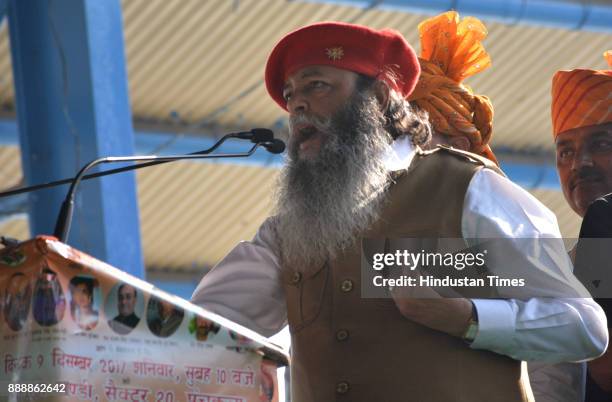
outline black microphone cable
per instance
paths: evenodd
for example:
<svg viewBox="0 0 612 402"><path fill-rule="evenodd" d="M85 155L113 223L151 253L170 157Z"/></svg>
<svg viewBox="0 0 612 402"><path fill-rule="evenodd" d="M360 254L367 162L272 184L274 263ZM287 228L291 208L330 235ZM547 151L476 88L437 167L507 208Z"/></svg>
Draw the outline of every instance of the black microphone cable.
<svg viewBox="0 0 612 402"><path fill-rule="evenodd" d="M187 154L188 155L203 155L208 154L214 151L228 139L232 138L243 139L248 139L255 143L269 142L274 140L272 131L268 129L256 128L249 131L236 133L231 133L224 136L216 143L208 149ZM5 191L0 193L0 198L52 187L60 185L73 183L74 178L68 178L59 180ZM171 160L165 161L153 161L130 166L123 167L86 175L82 177L82 181L94 178L137 169L144 167L170 162ZM268 146L264 145L268 150ZM275 152L269 151L273 153L281 153Z"/></svg>

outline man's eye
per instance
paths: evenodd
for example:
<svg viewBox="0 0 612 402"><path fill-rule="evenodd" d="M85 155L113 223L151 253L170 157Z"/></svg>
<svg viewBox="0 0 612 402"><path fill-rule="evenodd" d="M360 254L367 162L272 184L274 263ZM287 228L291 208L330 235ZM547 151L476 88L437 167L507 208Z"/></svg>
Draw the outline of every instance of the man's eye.
<svg viewBox="0 0 612 402"><path fill-rule="evenodd" d="M326 87L328 84L326 82L320 81L314 81L309 85L313 88L317 88L315 89Z"/></svg>
<svg viewBox="0 0 612 402"><path fill-rule="evenodd" d="M558 159L562 161L566 160L573 156L573 150L569 149L563 149L558 152Z"/></svg>
<svg viewBox="0 0 612 402"><path fill-rule="evenodd" d="M612 141L606 140L598 140L593 143L593 148L595 151L599 151L603 150L607 151L611 149L612 149Z"/></svg>
<svg viewBox="0 0 612 402"><path fill-rule="evenodd" d="M291 93L289 92L284 92L283 95L283 97L286 102L289 101L291 97Z"/></svg>

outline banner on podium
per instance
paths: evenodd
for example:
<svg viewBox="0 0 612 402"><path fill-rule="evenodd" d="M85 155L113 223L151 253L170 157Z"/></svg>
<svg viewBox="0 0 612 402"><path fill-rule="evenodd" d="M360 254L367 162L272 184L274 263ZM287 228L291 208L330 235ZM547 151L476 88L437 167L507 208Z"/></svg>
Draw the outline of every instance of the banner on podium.
<svg viewBox="0 0 612 402"><path fill-rule="evenodd" d="M282 350L259 335L177 297L166 293L145 282L51 238L41 236L13 248L0 250L0 317L1 339L0 399L11 401L41 400L50 401L86 401L217 402L278 401L276 368L287 364L287 356Z"/></svg>

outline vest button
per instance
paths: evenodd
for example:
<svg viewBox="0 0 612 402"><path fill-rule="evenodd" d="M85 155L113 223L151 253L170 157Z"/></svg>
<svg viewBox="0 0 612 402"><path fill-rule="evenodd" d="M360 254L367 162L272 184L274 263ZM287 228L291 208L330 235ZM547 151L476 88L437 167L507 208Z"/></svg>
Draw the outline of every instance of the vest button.
<svg viewBox="0 0 612 402"><path fill-rule="evenodd" d="M345 279L341 284L341 290L344 292L350 292L353 288L353 282L349 279Z"/></svg>
<svg viewBox="0 0 612 402"><path fill-rule="evenodd" d="M349 337L349 332L346 330L343 329L336 332L336 339L339 341L344 341L348 339Z"/></svg>
<svg viewBox="0 0 612 402"><path fill-rule="evenodd" d="M301 273L299 272L295 272L292 277L291 279L291 283L294 284L296 284L300 282L301 278Z"/></svg>
<svg viewBox="0 0 612 402"><path fill-rule="evenodd" d="M338 382L336 388L336 392L339 394L346 394L349 390L349 383L344 381L340 382Z"/></svg>

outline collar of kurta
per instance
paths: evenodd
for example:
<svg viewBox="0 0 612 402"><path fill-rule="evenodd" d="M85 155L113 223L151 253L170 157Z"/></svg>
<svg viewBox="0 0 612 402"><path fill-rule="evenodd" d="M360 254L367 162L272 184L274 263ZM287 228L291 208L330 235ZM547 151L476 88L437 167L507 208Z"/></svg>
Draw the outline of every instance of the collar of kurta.
<svg viewBox="0 0 612 402"><path fill-rule="evenodd" d="M416 148L412 143L409 136L405 135L402 135L394 141L391 148L383 160L388 171L393 172L408 168L415 154Z"/></svg>

